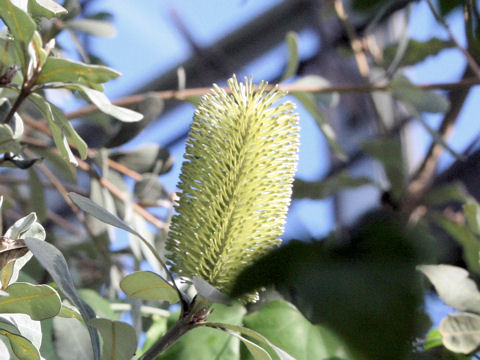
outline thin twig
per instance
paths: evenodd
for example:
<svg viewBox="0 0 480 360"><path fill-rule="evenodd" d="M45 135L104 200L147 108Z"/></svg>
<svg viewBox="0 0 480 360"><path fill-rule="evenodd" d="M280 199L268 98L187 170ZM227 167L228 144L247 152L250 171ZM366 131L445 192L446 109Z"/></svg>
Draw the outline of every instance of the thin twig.
<svg viewBox="0 0 480 360"><path fill-rule="evenodd" d="M455 45L462 53L465 57L470 68L476 76L480 79L480 68L477 62L472 56L457 40L450 28L448 24L444 19L437 11L431 0L427 0L430 9L436 20L443 26L451 40L453 41Z"/></svg>

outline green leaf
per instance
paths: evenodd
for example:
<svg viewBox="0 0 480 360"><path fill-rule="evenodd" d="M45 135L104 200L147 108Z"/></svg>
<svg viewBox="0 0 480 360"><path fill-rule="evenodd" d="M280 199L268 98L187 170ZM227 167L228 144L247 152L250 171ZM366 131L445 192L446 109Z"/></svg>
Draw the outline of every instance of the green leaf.
<svg viewBox="0 0 480 360"><path fill-rule="evenodd" d="M117 106L112 104L105 94L101 92L80 84L65 84L65 88L78 91L87 98L103 112L121 121L128 122L135 122L140 121L143 117L143 115L139 113L129 109Z"/></svg>
<svg viewBox="0 0 480 360"><path fill-rule="evenodd" d="M345 161L347 158L347 156L343 150L338 142L336 135L331 126L328 122L325 116L318 106L312 93L304 92L292 92L291 95L293 95L304 107L312 116L315 120L321 131L325 137L329 145L340 160Z"/></svg>
<svg viewBox="0 0 480 360"><path fill-rule="evenodd" d="M137 347L136 333L132 326L126 323L118 321L113 321L102 318L90 319L89 324L95 327L99 330L103 341L102 352L102 359L123 360L130 360L133 356Z"/></svg>
<svg viewBox="0 0 480 360"><path fill-rule="evenodd" d="M57 316L64 318L73 318L78 320L79 321L83 322L83 319L81 315L76 308L70 305L63 303L62 302L61 307L61 308Z"/></svg>
<svg viewBox="0 0 480 360"><path fill-rule="evenodd" d="M15 41L16 48L18 52L18 56L22 63L20 64L25 74L27 68L27 48L31 40L36 29L36 25L33 19L25 12L16 6L9 0L0 0L0 16L8 28ZM20 47L16 45L20 43Z"/></svg>
<svg viewBox="0 0 480 360"><path fill-rule="evenodd" d="M310 360L324 359L344 354L345 350L339 340L326 328L312 325L294 306L282 300L276 300L267 304L257 311L244 317L243 324L247 327L266 337L271 342L297 359Z"/></svg>
<svg viewBox="0 0 480 360"><path fill-rule="evenodd" d="M472 352L480 346L480 316L468 313L461 313L457 314L450 314L441 321L439 328L444 346L448 349L455 352L467 354Z"/></svg>
<svg viewBox="0 0 480 360"><path fill-rule="evenodd" d="M112 152L109 156L111 159L141 174L154 172L160 175L168 172L172 168L173 160L168 150L155 144L141 146L130 151L120 151Z"/></svg>
<svg viewBox="0 0 480 360"><path fill-rule="evenodd" d="M169 193L163 186L159 179L157 174L147 173L143 175L142 180L135 182L134 192L139 201L147 203L152 204L159 200L164 200L169 198Z"/></svg>
<svg viewBox="0 0 480 360"><path fill-rule="evenodd" d="M402 75L394 78L390 83L390 87L392 90L392 95L399 100L411 106L419 112L443 113L447 112L450 106L447 98L443 95L437 92L430 90L424 90L416 86L406 77Z"/></svg>
<svg viewBox="0 0 480 360"><path fill-rule="evenodd" d="M442 215L431 213L429 216L433 221L456 241L460 244L463 250L463 257L470 271L480 275L480 259L479 255L480 249L480 243L479 239L467 226L458 223Z"/></svg>
<svg viewBox="0 0 480 360"><path fill-rule="evenodd" d="M234 332L227 329L224 329L223 331L241 340L243 344L244 344L251 355L255 360L272 360L272 358L267 351L253 342L245 338Z"/></svg>
<svg viewBox="0 0 480 360"><path fill-rule="evenodd" d="M425 343L424 348L426 350L442 345L442 337L440 331L437 329L431 329L433 330L429 331L425 339Z"/></svg>
<svg viewBox="0 0 480 360"><path fill-rule="evenodd" d="M231 299L226 295L204 280L195 276L194 275L193 279L193 284L199 295L205 299L211 302L224 304L229 305L232 303L232 299Z"/></svg>
<svg viewBox="0 0 480 360"><path fill-rule="evenodd" d="M9 331L3 328L3 325L0 321L0 334L8 340L12 350L16 357L21 360L41 360L40 355L38 350L29 340L22 336L17 333Z"/></svg>
<svg viewBox="0 0 480 360"><path fill-rule="evenodd" d="M369 179L364 177L354 178L349 175L347 171L341 171L341 172L319 181L313 181L311 182L302 180L298 178L295 179L293 187L293 198L299 198L322 199L333 195L339 191L348 188L355 188L367 185L371 185L372 181Z"/></svg>
<svg viewBox="0 0 480 360"><path fill-rule="evenodd" d="M295 81L292 85L316 88L329 88L331 85L330 81L329 81L323 77L316 75L306 75ZM328 108L337 106L339 102L340 98L338 92L328 92L326 93L311 93L316 101L318 103Z"/></svg>
<svg viewBox="0 0 480 360"><path fill-rule="evenodd" d="M80 299L75 289L74 284L65 259L60 251L54 246L46 242L38 240L34 238L28 237L24 239L26 244L42 266L42 267L46 269L64 295L78 308L85 322L87 322L91 319L95 318L95 312L86 304ZM100 348L98 336L94 329L89 327L88 328L93 350L95 360L100 360Z"/></svg>
<svg viewBox="0 0 480 360"><path fill-rule="evenodd" d="M33 168L30 168L29 171L30 197L30 209L36 213L40 222L42 222L46 219L47 215L47 210L45 200L44 188L43 184L38 176L36 172Z"/></svg>
<svg viewBox="0 0 480 360"><path fill-rule="evenodd" d="M76 166L78 165L74 155L71 150L68 141L75 145L82 159L86 159L88 148L84 140L80 137L66 117L62 110L49 102L38 94L32 94L29 99L47 120L54 140L57 147L61 152L63 157L71 163Z"/></svg>
<svg viewBox="0 0 480 360"><path fill-rule="evenodd" d="M68 13L67 9L66 9L53 0L28 0L28 10L30 14L34 17L44 17L49 19L53 17L59 17Z"/></svg>
<svg viewBox="0 0 480 360"><path fill-rule="evenodd" d="M479 204L475 201L471 201L464 205L463 204L463 208L467 221L467 223L470 228L476 235L480 235L480 208Z"/></svg>
<svg viewBox="0 0 480 360"><path fill-rule="evenodd" d="M310 321L327 326L342 338L358 359L403 359L408 349L408 343L415 331L417 324L417 310L422 298L422 293L415 267L417 252L415 247L416 241L422 241L421 235L407 228L397 214L386 211L367 213L354 227L347 239L339 238L334 241L318 241L311 243L292 241L278 249L272 251L237 277L232 296L236 296L260 287L274 284L281 294L292 302Z"/></svg>
<svg viewBox="0 0 480 360"><path fill-rule="evenodd" d="M71 20L64 23L64 26L70 29L80 31L91 35L103 37L114 37L116 34L116 30L114 26L110 23L106 21L97 20L93 19L85 19L81 19Z"/></svg>
<svg viewBox="0 0 480 360"><path fill-rule="evenodd" d="M299 63L298 44L298 34L290 30L286 35L285 39L287 44L288 50L288 64L283 75L282 76L280 82L281 82L295 75L297 71Z"/></svg>
<svg viewBox="0 0 480 360"><path fill-rule="evenodd" d="M431 206L445 205L445 204L453 202L465 203L469 200L470 196L462 183L450 183L438 185L432 188L425 196L423 200L426 205Z"/></svg>
<svg viewBox="0 0 480 360"><path fill-rule="evenodd" d="M240 344L239 340L223 332L205 326L201 326L190 331L182 337L156 359L161 360L194 360L205 359L228 360L240 360ZM212 308L213 310L209 318L214 321L231 324L240 325L243 317L246 312L245 308L238 304L231 306L227 306L220 304L214 304Z"/></svg>
<svg viewBox="0 0 480 360"><path fill-rule="evenodd" d="M173 287L160 276L150 271L138 271L123 278L120 283L120 286L127 296L144 300L167 301L171 304L177 303L180 299L174 287Z"/></svg>
<svg viewBox="0 0 480 360"><path fill-rule="evenodd" d="M421 265L416 268L427 276L430 281L434 286L439 296L445 304L450 306L459 311L466 311L480 313L480 293L475 282L469 278L469 273L464 269L459 267L448 265Z"/></svg>
<svg viewBox="0 0 480 360"><path fill-rule="evenodd" d="M38 78L37 83L48 83L57 82L74 83L83 80L87 82L98 83L102 83L117 78L121 74L105 66L85 64L83 63L61 58L49 57L47 59Z"/></svg>
<svg viewBox="0 0 480 360"><path fill-rule="evenodd" d="M14 134L10 126L6 124L0 124L0 154L2 153L11 152L16 154L21 151L21 146L17 139L15 139Z"/></svg>
<svg viewBox="0 0 480 360"><path fill-rule="evenodd" d="M377 139L365 143L362 147L367 154L381 162L384 168L387 177L391 187L390 190L395 200L399 200L404 190L405 182L405 178L401 146L396 140L390 139Z"/></svg>
<svg viewBox="0 0 480 360"><path fill-rule="evenodd" d="M3 75L7 68L8 67L21 64L22 61L24 61L23 58L20 58L14 41L11 38L0 36L0 65L2 72L0 75Z"/></svg>
<svg viewBox="0 0 480 360"><path fill-rule="evenodd" d="M61 305L60 298L56 291L51 287L47 285L34 285L27 283L13 283L4 290L9 294L9 296L0 297L0 313L19 313L28 314L34 320L41 320L55 316L60 310Z"/></svg>
<svg viewBox="0 0 480 360"><path fill-rule="evenodd" d="M74 167L68 162L56 151L50 148L40 148L32 146L28 148L43 158L47 162L56 170L67 180L71 182L77 182L77 174Z"/></svg>
<svg viewBox="0 0 480 360"><path fill-rule="evenodd" d="M103 297L96 291L92 289L79 289L78 294L82 300L90 306L95 312L98 317L102 317L107 318L114 320L118 319L118 314L112 309L110 301Z"/></svg>
<svg viewBox="0 0 480 360"><path fill-rule="evenodd" d="M436 55L443 50L455 46L452 41L443 40L436 37L434 37L426 41L420 41L413 39L409 39L407 48L404 55L401 60L399 66L409 66L414 65L423 61L430 56ZM399 44L393 44L385 48L384 55L384 59L387 64L390 64L394 58Z"/></svg>
<svg viewBox="0 0 480 360"><path fill-rule="evenodd" d="M70 192L69 196L74 203L81 209L87 213L104 222L108 224L124 230L138 237L143 243L155 256L159 262L162 266L164 273L159 275L165 280L168 275L166 266L160 256L152 245L143 237L136 231L132 228L125 222L112 214L89 199L78 194ZM178 296L183 296L180 292Z"/></svg>
<svg viewBox="0 0 480 360"><path fill-rule="evenodd" d="M76 320L77 319L69 318L55 317L53 320L53 338L55 351L60 360L91 360L94 356L91 345L91 341L89 337L89 333L83 323ZM100 359L100 355L98 355L98 359Z"/></svg>

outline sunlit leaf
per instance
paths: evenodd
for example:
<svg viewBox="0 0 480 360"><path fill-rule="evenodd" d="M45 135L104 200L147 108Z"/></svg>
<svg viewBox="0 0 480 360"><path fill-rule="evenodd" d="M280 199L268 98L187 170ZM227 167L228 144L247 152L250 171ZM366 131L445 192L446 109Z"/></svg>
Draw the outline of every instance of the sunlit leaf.
<svg viewBox="0 0 480 360"><path fill-rule="evenodd" d="M57 316L64 318L73 318L83 322L83 319L81 315L77 309L70 305L68 305L64 303L62 303L61 308Z"/></svg>
<svg viewBox="0 0 480 360"><path fill-rule="evenodd" d="M283 81L295 75L297 71L299 63L298 44L298 36L294 31L289 31L286 35L285 39L287 44L288 50L288 63L284 73L280 81Z"/></svg>
<svg viewBox="0 0 480 360"><path fill-rule="evenodd" d="M8 340L12 350L16 357L21 360L40 360L40 355L38 350L29 340L22 336L17 333L9 331L3 328L3 325L0 321L0 334Z"/></svg>
<svg viewBox="0 0 480 360"><path fill-rule="evenodd" d="M332 86L330 82L325 78L321 76L317 75L307 75L302 77L295 81L292 85L308 88L310 87L315 88L328 88ZM340 97L338 92L327 92L325 93L311 93L318 104L320 104L326 107L334 107L338 105Z"/></svg>
<svg viewBox="0 0 480 360"><path fill-rule="evenodd" d="M464 210L467 221L468 224L470 228L476 235L480 235L480 207L478 203L476 202L471 201L463 205L463 210Z"/></svg>
<svg viewBox="0 0 480 360"><path fill-rule="evenodd" d="M110 23L106 21L97 20L93 19L88 19L84 18L82 19L78 19L66 21L64 25L68 28L86 33L91 35L103 37L112 37L116 35L116 30L114 26Z"/></svg>
<svg viewBox="0 0 480 360"><path fill-rule="evenodd" d="M99 330L103 341L102 350L102 359L129 360L134 356L137 346L136 333L132 326L124 322L110 320L101 318L90 319L89 324L93 326Z"/></svg>
<svg viewBox="0 0 480 360"><path fill-rule="evenodd" d="M21 146L19 142L15 139L14 134L10 126L6 124L0 124L0 154L3 153L10 152L15 153L19 153L21 150Z"/></svg>
<svg viewBox="0 0 480 360"><path fill-rule="evenodd" d="M130 297L145 300L167 301L171 304L175 304L180 300L175 289L161 277L154 273L149 271L139 271L124 277L120 283L120 286L125 293Z"/></svg>
<svg viewBox="0 0 480 360"><path fill-rule="evenodd" d="M227 329L223 330L232 336L239 338L246 347L253 358L253 359L258 360L272 360L272 358L267 351L253 342L245 338L234 332Z"/></svg>
<svg viewBox="0 0 480 360"><path fill-rule="evenodd" d="M467 311L480 313L480 293L475 282L469 277L469 273L465 269L450 265L422 265L417 267L419 271L426 275L435 288L439 296L445 304L450 306L460 311Z"/></svg>
<svg viewBox="0 0 480 360"><path fill-rule="evenodd" d="M8 286L5 290L9 295L9 296L0 297L0 313L19 313L28 314L34 320L41 320L55 316L60 310L61 304L59 295L54 289L47 285L34 285L27 283L15 283Z"/></svg>
<svg viewBox="0 0 480 360"><path fill-rule="evenodd" d="M35 17L47 17L45 18L59 17L66 14L68 11L63 7L53 0L28 0L28 10L30 14Z"/></svg>
<svg viewBox="0 0 480 360"><path fill-rule="evenodd" d="M72 90L77 90L99 108L99 110L121 121L128 122L133 122L140 121L143 117L143 115L139 113L129 109L117 106L112 104L105 94L101 92L80 84L65 84L65 87Z"/></svg>
<svg viewBox="0 0 480 360"><path fill-rule="evenodd" d="M105 66L85 64L80 62L62 58L48 57L38 78L37 83L66 82L64 83L76 82L80 82L81 79L94 83L102 83L117 78L121 74Z"/></svg>
<svg viewBox="0 0 480 360"><path fill-rule="evenodd" d="M450 314L440 322L439 330L442 336L442 340L445 347L452 351L467 354L472 352L480 346L480 316L475 314L465 313L461 313L457 314Z"/></svg>
<svg viewBox="0 0 480 360"><path fill-rule="evenodd" d="M34 255L42 266L46 269L64 295L78 308L85 322L87 322L96 316L93 310L80 299L77 293L65 259L62 253L54 246L46 242L38 240L34 238L28 237L24 240L30 250ZM93 328L88 328L91 340L95 360L100 360L100 347L97 334Z"/></svg>

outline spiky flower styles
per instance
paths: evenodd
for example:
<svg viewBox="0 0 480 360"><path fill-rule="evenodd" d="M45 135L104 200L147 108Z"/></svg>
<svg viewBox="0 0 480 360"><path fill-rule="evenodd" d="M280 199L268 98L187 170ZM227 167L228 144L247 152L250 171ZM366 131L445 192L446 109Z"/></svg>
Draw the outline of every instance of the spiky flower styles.
<svg viewBox="0 0 480 360"><path fill-rule="evenodd" d="M186 152L179 183L179 201L171 225L166 247L173 271L180 275L190 277L197 276L224 292L228 292L235 278L244 268L269 250L279 245L291 196L292 185L298 157L299 138L298 115L294 113L295 105L290 102L274 104L286 94L277 89L267 90L267 84L262 82L256 89L251 78L240 84L234 75L228 82L231 94L215 85L213 90L202 97L194 116L186 146Z"/></svg>

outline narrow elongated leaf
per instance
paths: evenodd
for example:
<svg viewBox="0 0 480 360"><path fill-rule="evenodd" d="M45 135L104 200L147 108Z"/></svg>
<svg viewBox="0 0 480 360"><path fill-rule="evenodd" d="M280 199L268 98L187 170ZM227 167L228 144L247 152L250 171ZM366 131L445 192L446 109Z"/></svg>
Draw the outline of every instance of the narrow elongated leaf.
<svg viewBox="0 0 480 360"><path fill-rule="evenodd" d="M54 246L46 242L37 240L36 238L26 237L25 242L31 251L40 263L49 273L59 288L64 294L79 310L86 323L91 319L95 318L95 314L93 310L79 298L73 284L73 280L71 276L65 259L60 251ZM100 350L98 337L96 331L90 327L88 328L90 336L95 360L100 360Z"/></svg>
<svg viewBox="0 0 480 360"><path fill-rule="evenodd" d="M306 87L306 88L310 87L321 88L327 88L331 87L331 83L325 78L318 75L307 75L300 78L293 83L293 85ZM313 97L317 104L320 104L328 108L337 106L339 102L340 97L338 92L329 92L325 93L311 93Z"/></svg>
<svg viewBox="0 0 480 360"><path fill-rule="evenodd" d="M221 330L226 329L240 333L250 337L255 340L261 343L274 351L277 356L282 360L295 360L295 358L290 355L286 352L273 344L267 339L262 335L255 331L251 329L240 326L229 324L220 323L214 322L207 322L202 325L210 327Z"/></svg>
<svg viewBox="0 0 480 360"><path fill-rule="evenodd" d="M298 36L294 31L289 31L286 36L286 41L288 49L288 63L284 73L280 81L283 81L295 75L297 71L299 63L298 44Z"/></svg>
<svg viewBox="0 0 480 360"><path fill-rule="evenodd" d="M460 311L466 311L480 313L480 293L475 282L469 278L469 274L465 269L450 265L421 265L416 268L427 276L430 281L434 286L439 296L444 303Z"/></svg>
<svg viewBox="0 0 480 360"><path fill-rule="evenodd" d="M15 153L15 154L20 152L21 150L21 146L19 142L15 139L14 134L10 126L6 124L0 124L0 153L4 153L8 152Z"/></svg>
<svg viewBox="0 0 480 360"><path fill-rule="evenodd" d="M480 316L468 313L461 313L457 314L450 314L440 322L439 330L442 336L442 340L445 347L450 350L458 353L462 353L466 354L471 353L480 346Z"/></svg>
<svg viewBox="0 0 480 360"><path fill-rule="evenodd" d="M256 344L249 340L241 336L235 332L225 329L224 331L233 336L239 338L246 347L247 348L249 352L255 360L272 360L272 359L268 352Z"/></svg>
<svg viewBox="0 0 480 360"><path fill-rule="evenodd" d="M6 288L5 291L10 295L6 296L0 297L0 313L21 313L29 315L34 320L43 320L57 315L60 310L61 306L60 298L57 292L51 287L47 285L35 285L27 283L14 283Z"/></svg>
<svg viewBox="0 0 480 360"><path fill-rule="evenodd" d="M14 39L21 43L21 47L17 49L19 58L22 59L22 68L26 73L27 63L27 47L36 29L36 25L33 19L25 12L16 6L9 0L0 0L0 16L8 28Z"/></svg>
<svg viewBox="0 0 480 360"><path fill-rule="evenodd" d="M97 83L102 83L117 78L121 74L105 66L86 64L67 59L51 57L48 57L38 78L37 83L65 82L67 83L74 82L80 82L82 79L88 82Z"/></svg>
<svg viewBox="0 0 480 360"><path fill-rule="evenodd" d="M99 108L99 110L121 121L128 122L133 122L140 121L143 117L143 115L139 113L129 109L117 106L112 104L105 94L101 92L80 84L66 84L65 87L72 90L77 90Z"/></svg>
<svg viewBox="0 0 480 360"><path fill-rule="evenodd" d="M240 342L238 338L234 338L227 333L203 326L201 326L190 331L183 336L174 344L157 358L159 360L196 360L203 359L234 360L240 360ZM237 325L240 325L246 310L243 306L236 304L232 306L227 306L220 304L214 304L212 308L212 312L209 318L213 321L217 321L221 324L225 323Z"/></svg>
<svg viewBox="0 0 480 360"><path fill-rule="evenodd" d="M68 28L79 31L96 36L105 37L109 38L110 37L114 37L116 34L116 30L114 26L110 23L106 21L91 19L81 19L71 20L63 24Z"/></svg>
<svg viewBox="0 0 480 360"><path fill-rule="evenodd" d="M180 299L175 289L160 276L150 271L139 271L124 277L120 283L120 286L125 293L130 297L145 300L167 301L171 304L177 303Z"/></svg>
<svg viewBox="0 0 480 360"><path fill-rule="evenodd" d="M333 195L337 192L347 188L355 188L367 185L371 185L373 183L370 179L363 177L356 178L352 177L346 172L339 172L339 173L325 179L318 181L309 182L296 178L293 187L293 198L301 198L322 199Z"/></svg>
<svg viewBox="0 0 480 360"><path fill-rule="evenodd" d="M40 355L38 350L29 340L22 336L14 333L7 330L3 329L0 322L0 335L4 336L9 342L14 354L21 360L41 360Z"/></svg>
<svg viewBox="0 0 480 360"><path fill-rule="evenodd" d="M325 137L325 138L337 157L341 160L345 161L347 159L347 155L343 150L338 141L335 133L333 129L327 120L325 116L318 106L313 95L313 94L305 92L292 92L291 94L297 99L312 116L315 120L319 128Z"/></svg>
<svg viewBox="0 0 480 360"><path fill-rule="evenodd" d="M47 18L58 17L67 14L68 10L63 7L53 0L28 0L28 10L30 14L35 17L43 17Z"/></svg>
<svg viewBox="0 0 480 360"><path fill-rule="evenodd" d="M75 169L70 163L65 161L63 157L56 151L50 148L40 148L29 146L30 151L31 150L40 156L60 173L67 180L71 182L76 182L77 176Z"/></svg>
<svg viewBox="0 0 480 360"><path fill-rule="evenodd" d="M116 227L124 230L138 237L143 243L152 253L163 267L164 273L159 275L165 280L168 276L167 269L165 264L158 253L150 243L135 230L122 220L112 214L89 199L78 194L70 192L69 196L76 205L81 209L89 214L106 223ZM183 296L180 292L179 295L181 297Z"/></svg>
<svg viewBox="0 0 480 360"><path fill-rule="evenodd" d="M29 169L30 198L30 209L36 213L40 222L42 222L46 219L47 215L47 210L45 201L44 186L35 170L32 168Z"/></svg>

